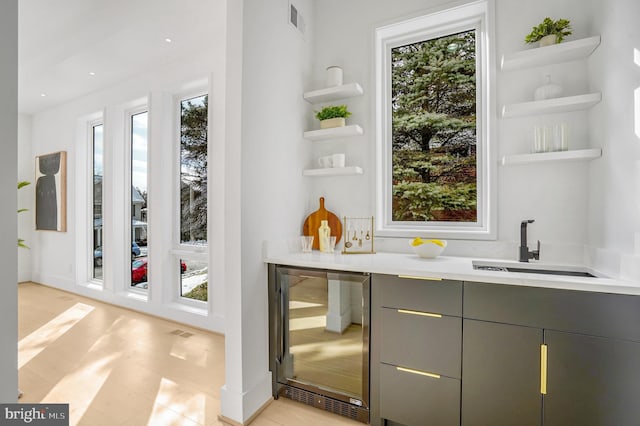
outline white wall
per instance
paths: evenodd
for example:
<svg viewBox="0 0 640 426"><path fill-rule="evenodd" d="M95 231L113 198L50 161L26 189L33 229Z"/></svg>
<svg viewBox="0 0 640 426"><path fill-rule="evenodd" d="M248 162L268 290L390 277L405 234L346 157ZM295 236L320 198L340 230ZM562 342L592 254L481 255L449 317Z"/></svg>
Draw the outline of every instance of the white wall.
<svg viewBox="0 0 640 426"><path fill-rule="evenodd" d="M18 38L18 0L10 0L0 3L0 27L2 35L0 39L0 110L0 144L2 148L0 159L0 197L3 201L0 205L0 276L0 311L3 317L0 326L0 398L2 402L15 402L17 398L18 381L17 366L17 250L16 245L17 233L16 226L17 220L16 216L17 204L16 195L17 161L17 86Z"/></svg>
<svg viewBox="0 0 640 426"><path fill-rule="evenodd" d="M27 181L32 183L18 191L18 208L29 208L28 211L23 212L18 215L18 236L25 240L26 246L31 246L34 224L33 202L35 195L34 158L32 154L31 127L32 125L31 116L20 114L18 117L18 181ZM20 249L18 252L18 281L23 282L30 281L32 276L31 269L31 249Z"/></svg>
<svg viewBox="0 0 640 426"><path fill-rule="evenodd" d="M363 125L365 133L362 137L314 145L312 155L305 160L311 166L317 157L333 152L347 152L347 165L361 165L365 172L362 176L343 178L316 179L311 182L310 211L320 196L326 196L328 209L339 215L372 215L375 209L375 161L373 59L373 32L375 27L460 2L403 0L394 2L391 8L386 0L325 0L315 4L317 21L316 44L313 67L313 88L323 87L326 66L334 64L344 67L345 82L359 82L364 88L365 96L346 100L353 116L348 121ZM498 240L494 242L451 241L446 254L458 255L516 258L519 241L519 224L522 219L535 219L536 223L529 227L530 241L542 240L542 259L581 262L586 241L589 165L580 164L545 164L498 168ZM591 9L579 0L562 1L544 0L533 3L520 0L496 0L495 56L496 68L501 55L528 48L523 41L525 35L546 16L570 18L574 27L574 39L592 35ZM533 100L533 90L544 82L544 75L550 73L554 81L562 83L566 94L577 94L588 90L588 68L586 61L512 72L496 72L496 105ZM588 129L584 125L588 113L578 112L550 117L502 119L496 121L495 139L490 142L498 146L498 156L529 152L535 122L569 122L571 135L570 148L589 147ZM381 250L408 250L406 240L379 239L376 246ZM311 119L306 125L317 126Z"/></svg>
<svg viewBox="0 0 640 426"><path fill-rule="evenodd" d="M602 36L602 42L590 63L593 89L603 91L603 101L592 110L589 116L589 129L595 142L603 146L603 159L591 163L589 213L589 258L600 268L612 274L620 273L624 277L640 280L640 28L638 21L640 14L640 3L633 0L620 0L610 1L594 1L594 27Z"/></svg>
<svg viewBox="0 0 640 426"><path fill-rule="evenodd" d="M226 383L222 396L222 414L237 421L244 422L271 397L271 375L268 369L268 304L266 267L262 261L262 241L291 238L301 235L302 221L306 212L307 190L306 183L301 177L304 164L300 160L308 156L309 149L308 142L302 139L305 119L311 108L302 98L310 72L313 34L311 0L293 0L307 24L304 38L287 22L288 1L245 0L244 5L242 75L242 152L240 173L241 219L241 289L228 289L227 306L234 306L226 312L227 333Z"/></svg>

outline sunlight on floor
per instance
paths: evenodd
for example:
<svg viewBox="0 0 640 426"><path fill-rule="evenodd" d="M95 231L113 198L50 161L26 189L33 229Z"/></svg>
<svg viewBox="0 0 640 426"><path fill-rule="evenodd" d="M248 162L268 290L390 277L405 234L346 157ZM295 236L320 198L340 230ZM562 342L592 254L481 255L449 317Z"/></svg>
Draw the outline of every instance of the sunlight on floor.
<svg viewBox="0 0 640 426"><path fill-rule="evenodd" d="M206 367L208 357L208 353L204 351L198 351L194 350L193 345L191 345L191 340L182 338L184 339L176 341L172 346L170 350L169 355L170 355L181 360L189 362L200 367Z"/></svg>
<svg viewBox="0 0 640 426"><path fill-rule="evenodd" d="M81 303L76 304L18 342L18 351L19 355L18 368L20 368L30 361L41 352L49 345L64 334L86 316L94 310L94 307Z"/></svg>
<svg viewBox="0 0 640 426"><path fill-rule="evenodd" d="M108 378L112 370L112 364L121 357L121 353L114 353L104 356L94 352L87 357L98 355L97 359L81 363L76 371L67 375L55 385L55 386L43 399L43 401L71 401L70 396L76 394L78 389L82 389L82 400L74 397L70 415L74 419L81 419Z"/></svg>
<svg viewBox="0 0 640 426"><path fill-rule="evenodd" d="M314 303L306 302L295 300L290 300L289 303L289 310L317 307L323 306L323 304L319 303Z"/></svg>
<svg viewBox="0 0 640 426"><path fill-rule="evenodd" d="M186 392L176 383L166 378L162 378L149 421L149 425L190 424L189 421L200 424L205 424L206 402L206 397L203 393L195 392Z"/></svg>
<svg viewBox="0 0 640 426"><path fill-rule="evenodd" d="M302 330L306 329L315 328L326 328L326 316L322 315L320 316L316 316L306 317L300 318L290 319L289 326L290 331Z"/></svg>

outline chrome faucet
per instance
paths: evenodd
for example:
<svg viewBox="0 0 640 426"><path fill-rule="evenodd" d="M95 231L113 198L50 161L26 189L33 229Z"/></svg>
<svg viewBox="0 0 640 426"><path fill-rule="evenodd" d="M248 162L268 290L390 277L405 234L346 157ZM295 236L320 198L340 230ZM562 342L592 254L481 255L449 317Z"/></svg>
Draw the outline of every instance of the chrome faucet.
<svg viewBox="0 0 640 426"><path fill-rule="evenodd" d="M540 250L540 240L537 241L537 250L529 251L527 243L527 224L535 222L533 220L523 220L521 223L521 240L519 250L519 262L527 262L531 259L539 260Z"/></svg>

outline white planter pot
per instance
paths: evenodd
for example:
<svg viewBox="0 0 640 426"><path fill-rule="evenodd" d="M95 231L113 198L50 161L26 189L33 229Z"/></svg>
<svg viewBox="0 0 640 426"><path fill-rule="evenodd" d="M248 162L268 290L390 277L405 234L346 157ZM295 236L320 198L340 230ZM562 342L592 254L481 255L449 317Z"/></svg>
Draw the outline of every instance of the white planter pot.
<svg viewBox="0 0 640 426"><path fill-rule="evenodd" d="M343 117L338 117L336 118L326 119L320 121L320 128L323 129L333 128L338 127L342 127L346 125L346 119Z"/></svg>
<svg viewBox="0 0 640 426"><path fill-rule="evenodd" d="M551 34L543 37L539 40L539 47L543 47L548 46L555 44L556 44L557 37L555 34Z"/></svg>
<svg viewBox="0 0 640 426"><path fill-rule="evenodd" d="M327 87L332 87L339 86L343 84L343 71L341 67L335 66L327 67Z"/></svg>

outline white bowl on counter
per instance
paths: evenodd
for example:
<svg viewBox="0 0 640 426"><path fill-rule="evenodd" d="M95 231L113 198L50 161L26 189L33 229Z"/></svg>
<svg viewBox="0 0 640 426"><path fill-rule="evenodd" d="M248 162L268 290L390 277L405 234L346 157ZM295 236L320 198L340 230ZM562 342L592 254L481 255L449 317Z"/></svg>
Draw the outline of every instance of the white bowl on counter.
<svg viewBox="0 0 640 426"><path fill-rule="evenodd" d="M423 240L419 245L414 245L414 240L409 242L410 245L414 253L420 257L430 259L434 258L438 256L443 252L447 245L447 240L439 240L442 245L436 243L431 240Z"/></svg>

